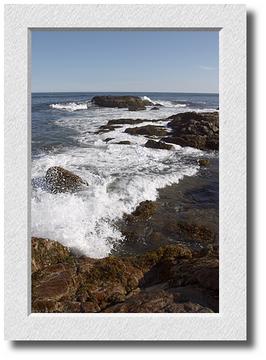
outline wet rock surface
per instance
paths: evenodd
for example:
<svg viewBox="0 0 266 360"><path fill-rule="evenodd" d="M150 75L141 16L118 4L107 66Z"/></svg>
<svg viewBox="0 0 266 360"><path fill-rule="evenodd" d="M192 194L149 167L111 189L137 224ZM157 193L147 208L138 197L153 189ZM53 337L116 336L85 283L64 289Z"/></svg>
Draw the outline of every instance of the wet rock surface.
<svg viewBox="0 0 266 360"><path fill-rule="evenodd" d="M161 149L165 150L169 150L173 149L173 146L169 144L167 144L161 141L158 141L148 140L145 144L144 146L148 148Z"/></svg>
<svg viewBox="0 0 266 360"><path fill-rule="evenodd" d="M169 117L168 127L171 128L171 134L163 139L164 141L182 146L188 146L196 148L203 150L219 150L219 112L205 113L188 112L186 113L182 113Z"/></svg>
<svg viewBox="0 0 266 360"><path fill-rule="evenodd" d="M199 159L198 161L199 165L204 167L208 166L210 162L209 159Z"/></svg>
<svg viewBox="0 0 266 360"><path fill-rule="evenodd" d="M219 200L218 159L209 159L206 151L203 158L193 160L199 164L199 172L196 176L186 177L178 183L159 190L159 196L156 201L142 201L131 214L127 214L116 224L125 240L113 248L111 255L103 259L95 259L77 255L74 249L69 249L53 240L37 238L32 238L32 312L107 312L155 312L206 313L219 311ZM128 127L125 132L131 135L143 135L157 140L148 139L144 146L149 148L171 150L174 144L193 147L204 150L217 150L219 146L219 124L218 113L183 113L169 117L168 129L162 126L151 125ZM88 183L78 176L60 167L49 168L45 178L51 192L75 191ZM110 121L99 129L98 133L108 132L125 125L141 124L145 119L116 119ZM97 105L102 106L121 107L140 106L126 103L127 99L105 99L109 105ZM130 145L128 140L122 140L117 144ZM106 143L114 139L105 138ZM162 120L148 120L153 122Z"/></svg>
<svg viewBox="0 0 266 360"><path fill-rule="evenodd" d="M131 145L131 142L126 140L122 141L120 141L114 144L125 145Z"/></svg>
<svg viewBox="0 0 266 360"><path fill-rule="evenodd" d="M71 192L76 191L80 189L85 186L89 186L88 185L87 181L82 179L82 178L68 170L65 169L59 166L55 166L48 169L45 176L46 185L48 190L53 193L67 192Z"/></svg>
<svg viewBox="0 0 266 360"><path fill-rule="evenodd" d="M96 96L92 98L92 102L96 105L105 107L130 108L136 110L143 108L145 109L146 106L152 105L152 103L151 102L147 100L143 100L143 99L137 96Z"/></svg>
<svg viewBox="0 0 266 360"><path fill-rule="evenodd" d="M131 135L143 135L149 137L160 137L161 143L167 143L179 145L183 147L192 147L203 150L219 150L219 113L217 112L206 113L186 112L173 115L167 119L148 120L142 119L119 119L109 120L107 124L100 127L97 133L102 133L112 131L124 125L135 125L140 124L143 122L148 122L155 123L163 120L168 122L167 127L154 125L149 125L126 128L125 132ZM155 107L150 110L160 109Z"/></svg>
<svg viewBox="0 0 266 360"><path fill-rule="evenodd" d="M164 127L151 125L147 125L145 126L144 126L129 128L126 129L125 132L131 135L137 135L156 136L163 136L167 134L167 130Z"/></svg>
<svg viewBox="0 0 266 360"><path fill-rule="evenodd" d="M218 164L213 158L207 168L203 167L197 177L188 177L176 184L160 190L157 201L143 201L131 214L126 215L119 226L126 239L111 255L103 259L94 259L87 257L74 255L71 250L54 241L32 237L32 312L39 312L151 312L177 312L206 313L219 311L219 254L218 231L218 200L208 192L217 187Z"/></svg>
<svg viewBox="0 0 266 360"><path fill-rule="evenodd" d="M186 177L177 184L171 185L159 190L159 196L155 202L150 201L141 203L133 213L124 217L124 221L120 221L118 225L126 240L117 246L115 250L115 254L137 254L153 250L161 246L169 244L183 243L204 252L213 247L218 251L219 237L219 164L218 159L209 159L209 163L208 167L200 167L198 174L196 176Z"/></svg>
<svg viewBox="0 0 266 360"><path fill-rule="evenodd" d="M44 263L32 272L32 312L39 312L212 312L218 310L218 279L217 275L218 261L210 251L205 257L183 245L168 245L142 255L125 257L113 256L102 259L93 259L86 257L69 256L69 250L65 249L68 256L53 264ZM205 272L212 274L209 281L201 282ZM48 244L49 240L35 238L34 242L39 241ZM39 254L35 251L32 261L36 261L34 257ZM183 290L188 286L187 292Z"/></svg>

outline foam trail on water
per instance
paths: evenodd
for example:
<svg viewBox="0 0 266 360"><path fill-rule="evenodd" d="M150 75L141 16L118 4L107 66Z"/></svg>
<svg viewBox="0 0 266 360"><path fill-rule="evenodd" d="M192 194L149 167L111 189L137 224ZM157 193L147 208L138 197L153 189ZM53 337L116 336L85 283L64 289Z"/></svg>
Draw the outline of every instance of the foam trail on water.
<svg viewBox="0 0 266 360"><path fill-rule="evenodd" d="M59 165L83 177L89 184L88 189L74 194L51 194L40 188L33 189L32 208L32 235L58 240L63 244L72 248L80 253L96 258L107 257L114 245L123 240L123 236L116 227L116 221L122 218L124 213L131 213L142 200L155 200L158 195L158 189L177 182L186 175L190 176L196 174L198 167L196 162L192 164L183 162L186 155L182 150L173 151L149 149L138 145L128 146L109 144L100 150L96 147L89 149L78 148L64 153L47 155L33 161L33 178L42 177L50 166Z"/></svg>
<svg viewBox="0 0 266 360"><path fill-rule="evenodd" d="M179 112L192 111L207 111L211 109L193 109L185 104L164 100L153 100L147 97L142 97L154 104L159 103L163 105L156 111L151 110L152 106L148 106L147 110L132 112L127 109L111 108L103 108L92 105L90 101L81 100L60 102L60 98L47 106L49 111L56 115L53 121L56 144L58 140L63 147L49 147L49 151L36 153L33 157L32 164L32 235L56 240L82 254L96 258L108 256L116 244L124 240L122 235L116 225L125 213L130 213L143 201L157 199L159 189L178 182L185 176L194 176L198 170L197 158L202 155L202 151L190 148L182 148L177 145L173 145L174 150L165 150L151 149L143 146L149 138L140 135L134 136L125 132L126 128L150 125L161 126L165 127L166 132L172 130L166 126L170 120L166 118ZM76 193L51 194L45 190L44 175L50 166L60 166L75 173L88 182L89 187ZM143 119L143 122L134 124L122 124L107 133L98 133L100 126L107 124L110 119ZM129 141L131 145L117 145L118 141ZM71 137L71 147L67 147L65 140ZM149 122L156 119L155 123Z"/></svg>
<svg viewBox="0 0 266 360"><path fill-rule="evenodd" d="M54 109L70 111L70 112L80 110L84 110L88 109L88 105L87 102L83 103L79 103L71 102L70 103L60 104L61 103L55 104L51 104L50 107Z"/></svg>

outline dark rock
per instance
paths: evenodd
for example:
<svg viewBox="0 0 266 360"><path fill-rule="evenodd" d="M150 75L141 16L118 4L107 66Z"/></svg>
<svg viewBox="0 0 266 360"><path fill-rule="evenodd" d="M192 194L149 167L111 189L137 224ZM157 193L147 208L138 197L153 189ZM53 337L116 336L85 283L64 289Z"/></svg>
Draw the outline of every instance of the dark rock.
<svg viewBox="0 0 266 360"><path fill-rule="evenodd" d="M56 248L55 242L51 242L50 247L46 244L50 241L46 239L45 248L47 252L44 257L53 260L36 267L36 271L32 273L32 312L99 312L103 311L110 312L210 312L213 311L205 307L209 304L215 304L215 298L218 293L218 260L209 255L200 257L186 246L182 244L168 245L142 255L123 257L112 256L102 259L93 259L86 257L73 257L69 262L69 250L58 247L63 253L60 259L48 253ZM202 294L206 294L213 300L206 305ZM189 286L189 291L185 292L184 287L180 293L177 286ZM35 252L33 256L33 262L38 263ZM136 209L136 216L139 216L139 210ZM50 265L52 261L61 262ZM39 240L35 238L34 243Z"/></svg>
<svg viewBox="0 0 266 360"><path fill-rule="evenodd" d="M205 288L214 290L218 290L219 288L219 270L217 266L215 267L207 268L205 267L200 269L196 274L196 278L200 285Z"/></svg>
<svg viewBox="0 0 266 360"><path fill-rule="evenodd" d="M131 135L138 135L157 136L164 136L167 134L167 130L165 128L158 126L151 125L148 125L144 126L131 128L127 128L125 131L125 132L130 134Z"/></svg>
<svg viewBox="0 0 266 360"><path fill-rule="evenodd" d="M168 125L172 130L171 135L163 139L165 142L172 143L182 146L189 146L197 148L204 150L210 149L211 150L219 150L219 116L218 112L206 113L186 112L188 113L182 113L169 117L170 123L169 121Z"/></svg>
<svg viewBox="0 0 266 360"><path fill-rule="evenodd" d="M128 141L124 140L126 141L121 141L114 144L130 145L131 143L132 142Z"/></svg>
<svg viewBox="0 0 266 360"><path fill-rule="evenodd" d="M159 107L157 106L153 107L149 110L159 110Z"/></svg>
<svg viewBox="0 0 266 360"><path fill-rule="evenodd" d="M54 265L60 263L66 262L70 259L71 255L69 249L62 245L56 241L41 238L37 238L33 237L31 242L32 246L31 257L32 268L32 272L40 270L48 266Z"/></svg>
<svg viewBox="0 0 266 360"><path fill-rule="evenodd" d="M176 303L173 295L166 291L158 289L147 291L143 291L131 297L125 301L121 304L114 305L107 308L102 312L109 313L161 313L161 312L166 313L212 313L213 311L206 307L201 306L201 305L189 302L183 303Z"/></svg>
<svg viewBox="0 0 266 360"><path fill-rule="evenodd" d="M174 147L171 145L165 143L161 141L148 140L145 144L144 146L148 148L160 149L169 150L173 149Z"/></svg>
<svg viewBox="0 0 266 360"><path fill-rule="evenodd" d="M106 142L106 143L114 139L115 138L107 138L103 140Z"/></svg>
<svg viewBox="0 0 266 360"><path fill-rule="evenodd" d="M146 107L144 106L135 106L133 105L128 107L128 111L139 111L146 110Z"/></svg>
<svg viewBox="0 0 266 360"><path fill-rule="evenodd" d="M77 288L76 270L74 265L66 263L58 263L58 264L49 266L44 268L43 270L34 272L32 276L32 299L34 304L35 300L38 301L54 300L55 301L64 301L71 300L75 293Z"/></svg>
<svg viewBox="0 0 266 360"><path fill-rule="evenodd" d="M122 125L127 124L132 125L141 123L147 120L141 119L112 119L114 120L109 120L107 124L107 126Z"/></svg>
<svg viewBox="0 0 266 360"><path fill-rule="evenodd" d="M109 124L100 126L98 131L94 133L96 134L100 134L116 130L116 129L121 127L122 126L107 125Z"/></svg>
<svg viewBox="0 0 266 360"><path fill-rule="evenodd" d="M154 123L162 120L160 119L151 120L147 119L112 119L114 120L109 120L106 126L112 126L123 125L127 124L132 125L139 124L145 122L149 122Z"/></svg>
<svg viewBox="0 0 266 360"><path fill-rule="evenodd" d="M81 308L82 308L82 312L89 313L93 313L100 312L101 310L97 303L93 302L84 302L86 303L82 303Z"/></svg>
<svg viewBox="0 0 266 360"><path fill-rule="evenodd" d="M201 167L205 167L209 165L210 161L209 159L199 159L198 162Z"/></svg>
<svg viewBox="0 0 266 360"><path fill-rule="evenodd" d="M75 191L81 189L85 186L89 186L87 182L77 175L63 168L58 166L53 166L55 167L52 167L47 170L45 178L47 187L52 193L65 192Z"/></svg>
<svg viewBox="0 0 266 360"><path fill-rule="evenodd" d="M147 220L150 216L154 214L157 208L157 204L155 202L149 201L148 200L140 203L135 210L135 211L130 214L125 216L125 218L127 222L134 222L142 220Z"/></svg>
<svg viewBox="0 0 266 360"><path fill-rule="evenodd" d="M179 145L183 147L192 147L204 150L205 149L206 142L206 138L200 135L196 136L197 135L184 135L181 137L173 136L169 136L161 139L165 142L174 144Z"/></svg>
<svg viewBox="0 0 266 360"><path fill-rule="evenodd" d="M135 108L139 108L147 106L152 104L150 101L141 99L140 97L136 96L96 96L92 98L92 103L99 106L108 107L128 108L130 107Z"/></svg>

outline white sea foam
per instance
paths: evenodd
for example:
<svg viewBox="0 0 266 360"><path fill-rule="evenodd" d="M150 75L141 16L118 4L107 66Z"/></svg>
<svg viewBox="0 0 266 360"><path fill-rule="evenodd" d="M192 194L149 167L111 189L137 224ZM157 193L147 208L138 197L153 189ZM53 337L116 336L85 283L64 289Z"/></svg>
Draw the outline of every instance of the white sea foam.
<svg viewBox="0 0 266 360"><path fill-rule="evenodd" d="M70 111L70 112L80 110L85 110L89 107L88 106L87 102L80 103L70 102L68 103L63 103L51 104L50 107L54 109Z"/></svg>
<svg viewBox="0 0 266 360"><path fill-rule="evenodd" d="M167 108L176 108L174 109L181 108L186 108L187 105L185 104L177 104L179 103L175 104L174 102L170 101L158 100L158 102L156 102L163 106Z"/></svg>
<svg viewBox="0 0 266 360"><path fill-rule="evenodd" d="M154 104L155 104L155 102L147 96L144 96L143 95L142 100L146 100Z"/></svg>
<svg viewBox="0 0 266 360"><path fill-rule="evenodd" d="M85 255L97 258L108 256L114 244L123 241L123 237L115 225L115 221L122 217L124 213L131 213L142 200L155 200L158 194L158 189L177 182L185 175L191 176L197 172L198 166L196 162L192 164L184 164L184 158L186 154L186 150L180 148L175 151L149 149L138 145L127 146L110 144L101 147L69 149L66 153L46 155L33 161L32 168L32 178L42 177L50 166L58 165L70 170L86 179L90 185L88 189L74 194L50 194L44 190L38 188L33 190L32 205L32 235L59 240L61 243L74 249ZM199 153L196 149L195 155Z"/></svg>
<svg viewBox="0 0 266 360"><path fill-rule="evenodd" d="M107 133L98 134L99 126L107 124L108 120L121 118L142 119L164 119L178 112L190 111L183 106L175 107L171 102L167 102L157 111L148 110L134 112L130 112L126 109L114 109L94 107L87 109L87 102L80 103L70 102L63 104L51 104L50 108L73 112L69 117L64 115L55 121L55 125L74 130L73 137L77 143L76 147L55 150L32 159L32 176L34 184L32 194L32 235L54 239L88 256L99 258L107 256L115 244L123 240L123 236L116 227L117 220L121 219L124 213L131 213L142 200L155 200L158 195L158 189L162 188L173 183L177 183L186 175L191 177L199 170L196 160L202 151L190 148L183 148L174 144L174 151L150 149L143 146L148 139L142 135L135 136L125 133L126 128L151 124L147 121L131 125L126 124ZM49 194L41 185L47 169L52 166L61 166L75 173L88 181L90 187L74 194ZM158 126L166 126L169 120L162 120L152 124ZM118 145L117 142L126 140L130 141L132 145ZM111 138L107 143L105 138Z"/></svg>

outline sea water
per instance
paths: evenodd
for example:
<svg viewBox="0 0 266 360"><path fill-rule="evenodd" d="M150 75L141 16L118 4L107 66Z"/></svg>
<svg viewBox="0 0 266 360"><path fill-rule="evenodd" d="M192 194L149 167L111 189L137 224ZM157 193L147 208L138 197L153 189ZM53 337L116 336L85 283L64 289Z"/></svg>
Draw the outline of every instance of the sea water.
<svg viewBox="0 0 266 360"><path fill-rule="evenodd" d="M152 123L144 122L132 125L122 125L114 130L106 133L97 133L100 127L110 120L123 118L151 120L161 120L153 124L167 127L168 117L181 112L194 111L216 111L219 104L218 94L153 93L107 93L111 95L136 95L151 101L155 105L160 104L159 110L151 110L152 106L142 111L129 111L125 109L96 107L91 101L94 95L108 95L103 93L32 93L32 197L31 202L32 236L42 237L56 240L82 254L96 258L108 256L114 246L121 242L125 241L116 224L124 215L132 212L141 201L154 200L158 197L158 189L178 182L185 176L194 176L199 169L196 159L200 156L218 156L213 152L204 152L193 148L174 145L174 150L160 150L143 147L148 138L140 135L134 136L124 132L126 128L148 125ZM50 194L44 186L44 179L47 169L52 166L60 166L77 174L89 183L89 187L75 193ZM131 145L118 145L118 141L130 141ZM112 138L107 143L105 138Z"/></svg>

